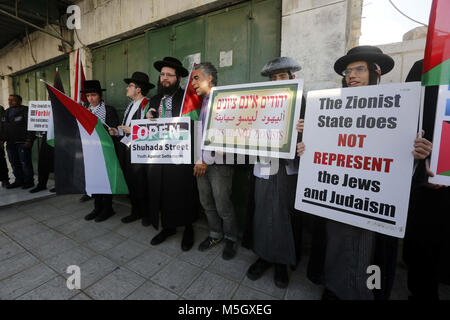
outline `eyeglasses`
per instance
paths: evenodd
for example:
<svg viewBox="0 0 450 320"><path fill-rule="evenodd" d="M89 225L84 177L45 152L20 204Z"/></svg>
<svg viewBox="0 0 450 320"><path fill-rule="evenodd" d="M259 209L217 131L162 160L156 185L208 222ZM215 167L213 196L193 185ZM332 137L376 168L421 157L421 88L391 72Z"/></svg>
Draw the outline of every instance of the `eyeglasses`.
<svg viewBox="0 0 450 320"><path fill-rule="evenodd" d="M367 69L367 67L365 66L359 66L352 68L348 68L343 71L342 74L343 76L347 76L351 74L352 71L355 71L355 74L359 74L366 71Z"/></svg>
<svg viewBox="0 0 450 320"><path fill-rule="evenodd" d="M171 77L175 77L176 75L177 74L165 73L160 73L160 77L165 77L163 76Z"/></svg>

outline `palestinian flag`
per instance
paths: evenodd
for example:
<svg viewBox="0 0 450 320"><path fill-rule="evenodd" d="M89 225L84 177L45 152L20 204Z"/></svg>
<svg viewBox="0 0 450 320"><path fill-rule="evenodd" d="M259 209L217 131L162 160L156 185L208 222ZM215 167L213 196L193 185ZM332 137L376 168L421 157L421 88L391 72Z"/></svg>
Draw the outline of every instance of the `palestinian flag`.
<svg viewBox="0 0 450 320"><path fill-rule="evenodd" d="M203 96L199 97L196 92L192 85L192 70L195 65L194 63L189 75L189 80L186 87L183 99L181 112L181 116L189 116L193 120L198 120L199 118L201 108L203 100Z"/></svg>
<svg viewBox="0 0 450 320"><path fill-rule="evenodd" d="M128 194L128 189L116 155L112 139L100 120L85 108L50 85L46 83L52 106L54 131L55 163L55 187L58 194Z"/></svg>
<svg viewBox="0 0 450 320"><path fill-rule="evenodd" d="M443 121L442 125L441 136L440 146L436 173L439 175L450 176L450 121Z"/></svg>
<svg viewBox="0 0 450 320"><path fill-rule="evenodd" d="M424 60L422 75L422 85L424 86L441 85L450 84L450 20L449 16L450 10L450 0L433 0L430 16Z"/></svg>
<svg viewBox="0 0 450 320"><path fill-rule="evenodd" d="M53 118L52 113L50 113L48 126L46 138L47 139L46 141L50 146L54 147L54 135ZM62 80L59 74L58 69L56 67L56 71L53 84L54 88L55 88L63 93L65 93L63 86ZM50 96L48 99L50 100Z"/></svg>

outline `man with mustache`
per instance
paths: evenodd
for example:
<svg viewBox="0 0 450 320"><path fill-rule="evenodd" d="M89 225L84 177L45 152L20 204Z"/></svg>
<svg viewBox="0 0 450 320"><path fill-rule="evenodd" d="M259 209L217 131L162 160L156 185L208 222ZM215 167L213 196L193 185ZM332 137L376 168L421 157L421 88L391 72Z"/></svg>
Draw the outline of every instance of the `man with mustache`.
<svg viewBox="0 0 450 320"><path fill-rule="evenodd" d="M195 180L192 174L193 165L187 164L150 164L148 168L148 175L151 185L150 189L149 220L145 221L148 225L152 224L157 230L161 219L162 231L151 240L151 245L157 245L163 242L168 237L176 233L176 227L185 226L181 246L183 251L187 251L192 248L194 241L194 236L192 224L196 218L196 200L197 196ZM154 63L155 69L160 72L158 83L158 94L150 99L150 108L146 118L168 118L181 116L181 110L184 92L180 85L181 79L189 74L180 61L172 57L166 57L162 60Z"/></svg>

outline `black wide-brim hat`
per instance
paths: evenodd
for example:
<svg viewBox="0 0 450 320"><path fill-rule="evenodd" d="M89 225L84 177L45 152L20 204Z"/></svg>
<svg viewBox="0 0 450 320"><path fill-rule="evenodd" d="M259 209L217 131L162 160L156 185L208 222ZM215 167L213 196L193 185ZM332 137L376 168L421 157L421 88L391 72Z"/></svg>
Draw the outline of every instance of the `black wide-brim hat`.
<svg viewBox="0 0 450 320"><path fill-rule="evenodd" d="M341 75L350 63L359 61L363 61L375 63L380 67L382 75L388 73L393 69L394 65L394 60L389 56L383 53L382 50L377 47L373 46L358 46L349 50L346 55L340 58L335 62L334 67L335 72Z"/></svg>
<svg viewBox="0 0 450 320"><path fill-rule="evenodd" d="M83 82L84 88L85 89L80 91L83 93L90 93L95 92L100 94L102 91L106 91L106 89L102 89L101 86L100 82L97 80L87 80Z"/></svg>
<svg viewBox="0 0 450 320"><path fill-rule="evenodd" d="M173 57L166 57L162 59L164 60L156 61L154 64L155 69L159 71L160 72L163 67L169 67L174 69L177 70L181 77L186 77L189 73L187 69L183 67L182 63L177 59Z"/></svg>
<svg viewBox="0 0 450 320"><path fill-rule="evenodd" d="M144 87L148 88L149 90L155 87L155 85L149 82L149 78L147 74L142 72L137 71L132 74L131 78L126 78L125 77L124 82L128 84L132 82Z"/></svg>

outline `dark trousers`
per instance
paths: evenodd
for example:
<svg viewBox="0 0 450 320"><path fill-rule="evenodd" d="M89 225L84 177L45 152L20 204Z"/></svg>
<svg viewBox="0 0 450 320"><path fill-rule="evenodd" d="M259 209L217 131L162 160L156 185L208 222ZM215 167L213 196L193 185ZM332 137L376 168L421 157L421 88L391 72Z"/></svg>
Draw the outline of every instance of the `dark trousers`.
<svg viewBox="0 0 450 320"><path fill-rule="evenodd" d="M148 181L147 172L147 164L131 164L131 156L130 149L121 143L119 146L119 159L129 191L130 200L132 208L132 214L142 218L144 217L149 218L149 196L148 198L150 181Z"/></svg>
<svg viewBox="0 0 450 320"><path fill-rule="evenodd" d="M411 294L412 299L416 298L430 300L435 300L439 299L439 282L449 283L450 275L450 224L449 205L450 187L434 190L423 186L414 190L411 196L411 201L404 243L403 253L403 257L408 267L408 288Z"/></svg>
<svg viewBox="0 0 450 320"><path fill-rule="evenodd" d="M48 145L47 142L46 135L44 135L41 142L41 146L39 151L38 168L38 185L46 188L50 172L54 172L54 148Z"/></svg>
<svg viewBox="0 0 450 320"><path fill-rule="evenodd" d="M0 146L0 181L4 181L9 179L8 174L8 169L6 161L4 147L4 143L1 143Z"/></svg>
<svg viewBox="0 0 450 320"><path fill-rule="evenodd" d="M93 194L95 210L98 212L105 212L112 211L112 195L110 194Z"/></svg>
<svg viewBox="0 0 450 320"><path fill-rule="evenodd" d="M33 180L34 173L32 164L32 160L31 156L32 148L25 148L25 143L19 143L13 144L7 143L7 147L6 147L10 164L11 164L16 181L26 183L34 183L34 178Z"/></svg>

